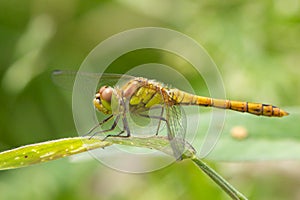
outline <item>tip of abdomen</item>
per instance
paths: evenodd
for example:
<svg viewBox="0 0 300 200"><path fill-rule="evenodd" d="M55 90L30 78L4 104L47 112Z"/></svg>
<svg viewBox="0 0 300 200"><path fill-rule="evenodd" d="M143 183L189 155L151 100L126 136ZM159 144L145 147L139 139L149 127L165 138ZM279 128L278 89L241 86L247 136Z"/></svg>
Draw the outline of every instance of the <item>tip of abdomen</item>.
<svg viewBox="0 0 300 200"><path fill-rule="evenodd" d="M287 116L289 115L289 113L281 109L280 110L280 117Z"/></svg>

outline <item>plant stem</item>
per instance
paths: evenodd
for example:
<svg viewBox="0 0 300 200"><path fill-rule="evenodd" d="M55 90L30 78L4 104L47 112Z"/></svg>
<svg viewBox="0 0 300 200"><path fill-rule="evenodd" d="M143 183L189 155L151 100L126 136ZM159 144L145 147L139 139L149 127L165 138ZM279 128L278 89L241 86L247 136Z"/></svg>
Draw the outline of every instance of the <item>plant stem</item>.
<svg viewBox="0 0 300 200"><path fill-rule="evenodd" d="M193 162L205 173L216 183L233 199L236 200L247 200L247 198L223 178L215 171L211 168L205 163L195 156L192 159Z"/></svg>

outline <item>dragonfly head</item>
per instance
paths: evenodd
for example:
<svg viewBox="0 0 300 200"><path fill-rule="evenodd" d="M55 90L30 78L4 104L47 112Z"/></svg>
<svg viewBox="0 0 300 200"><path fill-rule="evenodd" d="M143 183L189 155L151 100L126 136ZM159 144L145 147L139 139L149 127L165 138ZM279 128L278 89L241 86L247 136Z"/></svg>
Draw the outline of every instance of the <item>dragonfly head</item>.
<svg viewBox="0 0 300 200"><path fill-rule="evenodd" d="M101 112L105 114L110 114L112 113L111 106L111 101L113 90L114 89L108 86L102 86L96 94L95 93L95 98L93 100L94 106Z"/></svg>

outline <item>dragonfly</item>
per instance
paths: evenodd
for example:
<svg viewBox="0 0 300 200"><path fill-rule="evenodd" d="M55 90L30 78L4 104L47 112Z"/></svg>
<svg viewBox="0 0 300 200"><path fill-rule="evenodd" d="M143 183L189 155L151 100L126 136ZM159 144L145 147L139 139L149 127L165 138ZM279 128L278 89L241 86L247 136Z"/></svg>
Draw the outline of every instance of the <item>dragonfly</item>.
<svg viewBox="0 0 300 200"><path fill-rule="evenodd" d="M273 105L260 103L255 103L243 101L235 101L201 96L189 93L176 88L172 88L161 82L155 80L127 75L105 73L101 74L80 72L79 76L89 78L97 78L104 83L114 83L121 79L124 81L121 85L103 85L96 91L92 101L96 110L108 116L108 117L101 121L86 134L91 134L96 128L105 124L109 121L113 120L112 126L108 129L96 132L92 135L113 131L121 120L124 128L117 134L111 134L104 137L131 137L131 132L127 117L128 113L141 117L154 119L158 120L156 134L157 136L162 122L166 124L167 136L176 159L180 159L185 147L185 132L181 117L182 113L180 109L181 106L198 106L213 107L223 109L227 109L239 112L244 112L260 116L277 117L281 117L289 115L289 113ZM77 72L69 71L62 71L58 70L53 72L53 77L55 82L61 82L61 80L69 79L76 76ZM159 109L159 114L153 115L148 114L151 109ZM112 101L116 101L119 109L115 110L112 107Z"/></svg>

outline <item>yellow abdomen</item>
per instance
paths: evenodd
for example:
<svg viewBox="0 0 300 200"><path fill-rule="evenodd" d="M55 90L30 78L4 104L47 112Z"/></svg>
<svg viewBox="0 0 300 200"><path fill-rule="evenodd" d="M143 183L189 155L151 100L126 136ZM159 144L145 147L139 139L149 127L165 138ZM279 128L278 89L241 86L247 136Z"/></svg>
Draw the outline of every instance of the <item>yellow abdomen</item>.
<svg viewBox="0 0 300 200"><path fill-rule="evenodd" d="M226 109L234 110L240 112L245 112L257 115L270 116L278 117L287 116L289 113L275 106L267 104L258 103L254 103L239 101L235 101L219 99L216 99L205 97L195 95L184 92L177 89L171 89L170 92L171 90L172 97L177 104L182 105L190 105L207 106Z"/></svg>

